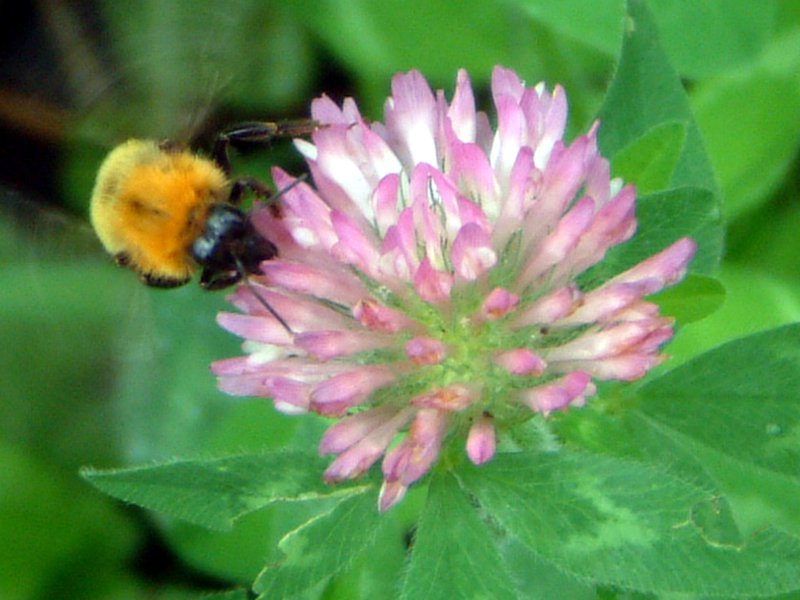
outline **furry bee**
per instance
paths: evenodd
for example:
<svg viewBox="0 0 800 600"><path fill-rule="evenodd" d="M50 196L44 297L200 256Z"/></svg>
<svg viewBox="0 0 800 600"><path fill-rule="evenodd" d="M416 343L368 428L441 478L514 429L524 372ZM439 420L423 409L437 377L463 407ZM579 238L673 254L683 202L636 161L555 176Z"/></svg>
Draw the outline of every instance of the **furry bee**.
<svg viewBox="0 0 800 600"><path fill-rule="evenodd" d="M270 197L270 190L253 178L230 179L229 146L241 142L266 142L273 138L306 135L315 130L318 124L310 120L244 123L218 134L210 159L175 143L136 139L128 140L112 150L99 169L90 204L91 222L101 242L117 263L136 272L146 285L163 288L185 285L199 268L201 288L212 290L228 287L257 272L259 263L277 256L277 247L257 231L239 206L243 193L249 190L262 197Z"/></svg>

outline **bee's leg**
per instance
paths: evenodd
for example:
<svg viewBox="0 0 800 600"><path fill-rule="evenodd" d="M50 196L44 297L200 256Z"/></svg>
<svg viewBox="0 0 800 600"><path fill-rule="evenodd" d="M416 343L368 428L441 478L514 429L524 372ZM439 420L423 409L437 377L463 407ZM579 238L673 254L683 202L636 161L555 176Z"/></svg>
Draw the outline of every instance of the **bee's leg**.
<svg viewBox="0 0 800 600"><path fill-rule="evenodd" d="M294 333L288 324L281 316L256 289L247 277L242 275L244 268L240 261L237 260L237 271L220 273L206 267L202 271L199 283L202 288L210 291L223 289L236 283L242 281L247 289L251 292L256 299L281 325L290 335Z"/></svg>
<svg viewBox="0 0 800 600"><path fill-rule="evenodd" d="M202 288L211 291L223 289L233 285L242 279L242 274L235 270L222 272L216 271L205 266L200 274L199 284Z"/></svg>
<svg viewBox="0 0 800 600"><path fill-rule="evenodd" d="M212 151L212 158L226 174L230 174L231 170L230 158L228 152L231 144L244 143L269 143L272 139L307 135L316 130L319 126L317 122L310 119L298 119L270 122L247 122L236 125L220 133L217 138Z"/></svg>
<svg viewBox="0 0 800 600"><path fill-rule="evenodd" d="M259 197L265 199L272 197L272 191L262 182L254 178L246 178L239 178L233 181L228 201L235 206L239 205L245 192L249 190Z"/></svg>
<svg viewBox="0 0 800 600"><path fill-rule="evenodd" d="M131 259L129 255L125 252L118 252L113 257L116 265L122 267L127 267L131 264Z"/></svg>
<svg viewBox="0 0 800 600"><path fill-rule="evenodd" d="M186 150L186 144L172 140L166 139L165 140L161 140L158 144L159 149L165 152L170 153L179 153Z"/></svg>
<svg viewBox="0 0 800 600"><path fill-rule="evenodd" d="M290 184L274 193L264 184L258 180L253 178L240 178L233 181L231 190L228 201L236 207L240 204L245 191L251 191L263 200L268 200L268 204L274 207L278 198L298 184L307 179L307 174L301 174Z"/></svg>

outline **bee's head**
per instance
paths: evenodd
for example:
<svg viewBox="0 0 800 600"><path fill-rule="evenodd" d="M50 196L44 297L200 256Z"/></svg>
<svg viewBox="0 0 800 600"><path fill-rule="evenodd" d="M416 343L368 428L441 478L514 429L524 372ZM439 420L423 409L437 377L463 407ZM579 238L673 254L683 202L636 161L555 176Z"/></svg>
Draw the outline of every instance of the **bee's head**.
<svg viewBox="0 0 800 600"><path fill-rule="evenodd" d="M262 236L253 226L246 214L230 204L217 204L210 209L203 232L192 244L191 253L195 261L206 270L215 271L220 273L243 270L239 275L244 276L258 272L258 266L262 261L271 259L277 255L277 249L274 244Z"/></svg>

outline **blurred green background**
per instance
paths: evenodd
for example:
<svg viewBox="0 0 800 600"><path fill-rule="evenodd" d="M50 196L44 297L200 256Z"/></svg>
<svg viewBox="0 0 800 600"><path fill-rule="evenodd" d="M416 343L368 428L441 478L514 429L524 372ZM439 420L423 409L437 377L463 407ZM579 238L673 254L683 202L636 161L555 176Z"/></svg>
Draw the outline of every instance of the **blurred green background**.
<svg viewBox="0 0 800 600"><path fill-rule="evenodd" d="M451 92L457 67L467 68L485 109L492 65L512 66L529 82L562 83L570 101L570 135L586 129L600 105L613 72L625 24L623 0L392 0L200 1L194 0L40 1L3 7L0 71L0 500L0 596L4 600L71 598L194 598L204 591L249 585L265 561L276 559L277 522L303 517L261 510L224 536L152 517L107 499L79 479L80 466L112 467L170 458L278 447L290 442L298 427L315 429L318 423L278 416L267 402L228 398L217 392L207 364L239 352L238 341L217 328L213 315L225 306L224 294L203 293L194 285L167 292L144 289L130 273L113 267L84 219L95 172L106 151L129 136L172 138L207 145L216 129L236 120L307 116L310 99L324 92L337 100L354 95L366 116L379 120L393 73L418 67L434 86ZM648 0L661 30L661 41L687 91L725 198L724 212L728 228L726 257L719 275L729 294L717 314L681 329L670 349L674 364L727 339L797 319L800 314L800 181L797 149L800 142L800 1L706 0L702 2ZM235 173L263 176L272 162L296 172L303 168L287 143L236 155Z"/></svg>

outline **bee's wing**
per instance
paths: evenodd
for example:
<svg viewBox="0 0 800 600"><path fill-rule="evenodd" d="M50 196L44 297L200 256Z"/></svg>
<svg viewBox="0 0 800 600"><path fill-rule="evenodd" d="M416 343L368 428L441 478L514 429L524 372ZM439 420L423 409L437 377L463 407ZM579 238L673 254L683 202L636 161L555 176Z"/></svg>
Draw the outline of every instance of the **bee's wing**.
<svg viewBox="0 0 800 600"><path fill-rule="evenodd" d="M103 249L88 223L76 216L60 208L35 200L7 187L0 186L0 254L3 258L3 262L39 261L56 260L62 262L92 259L101 260L104 255Z"/></svg>

